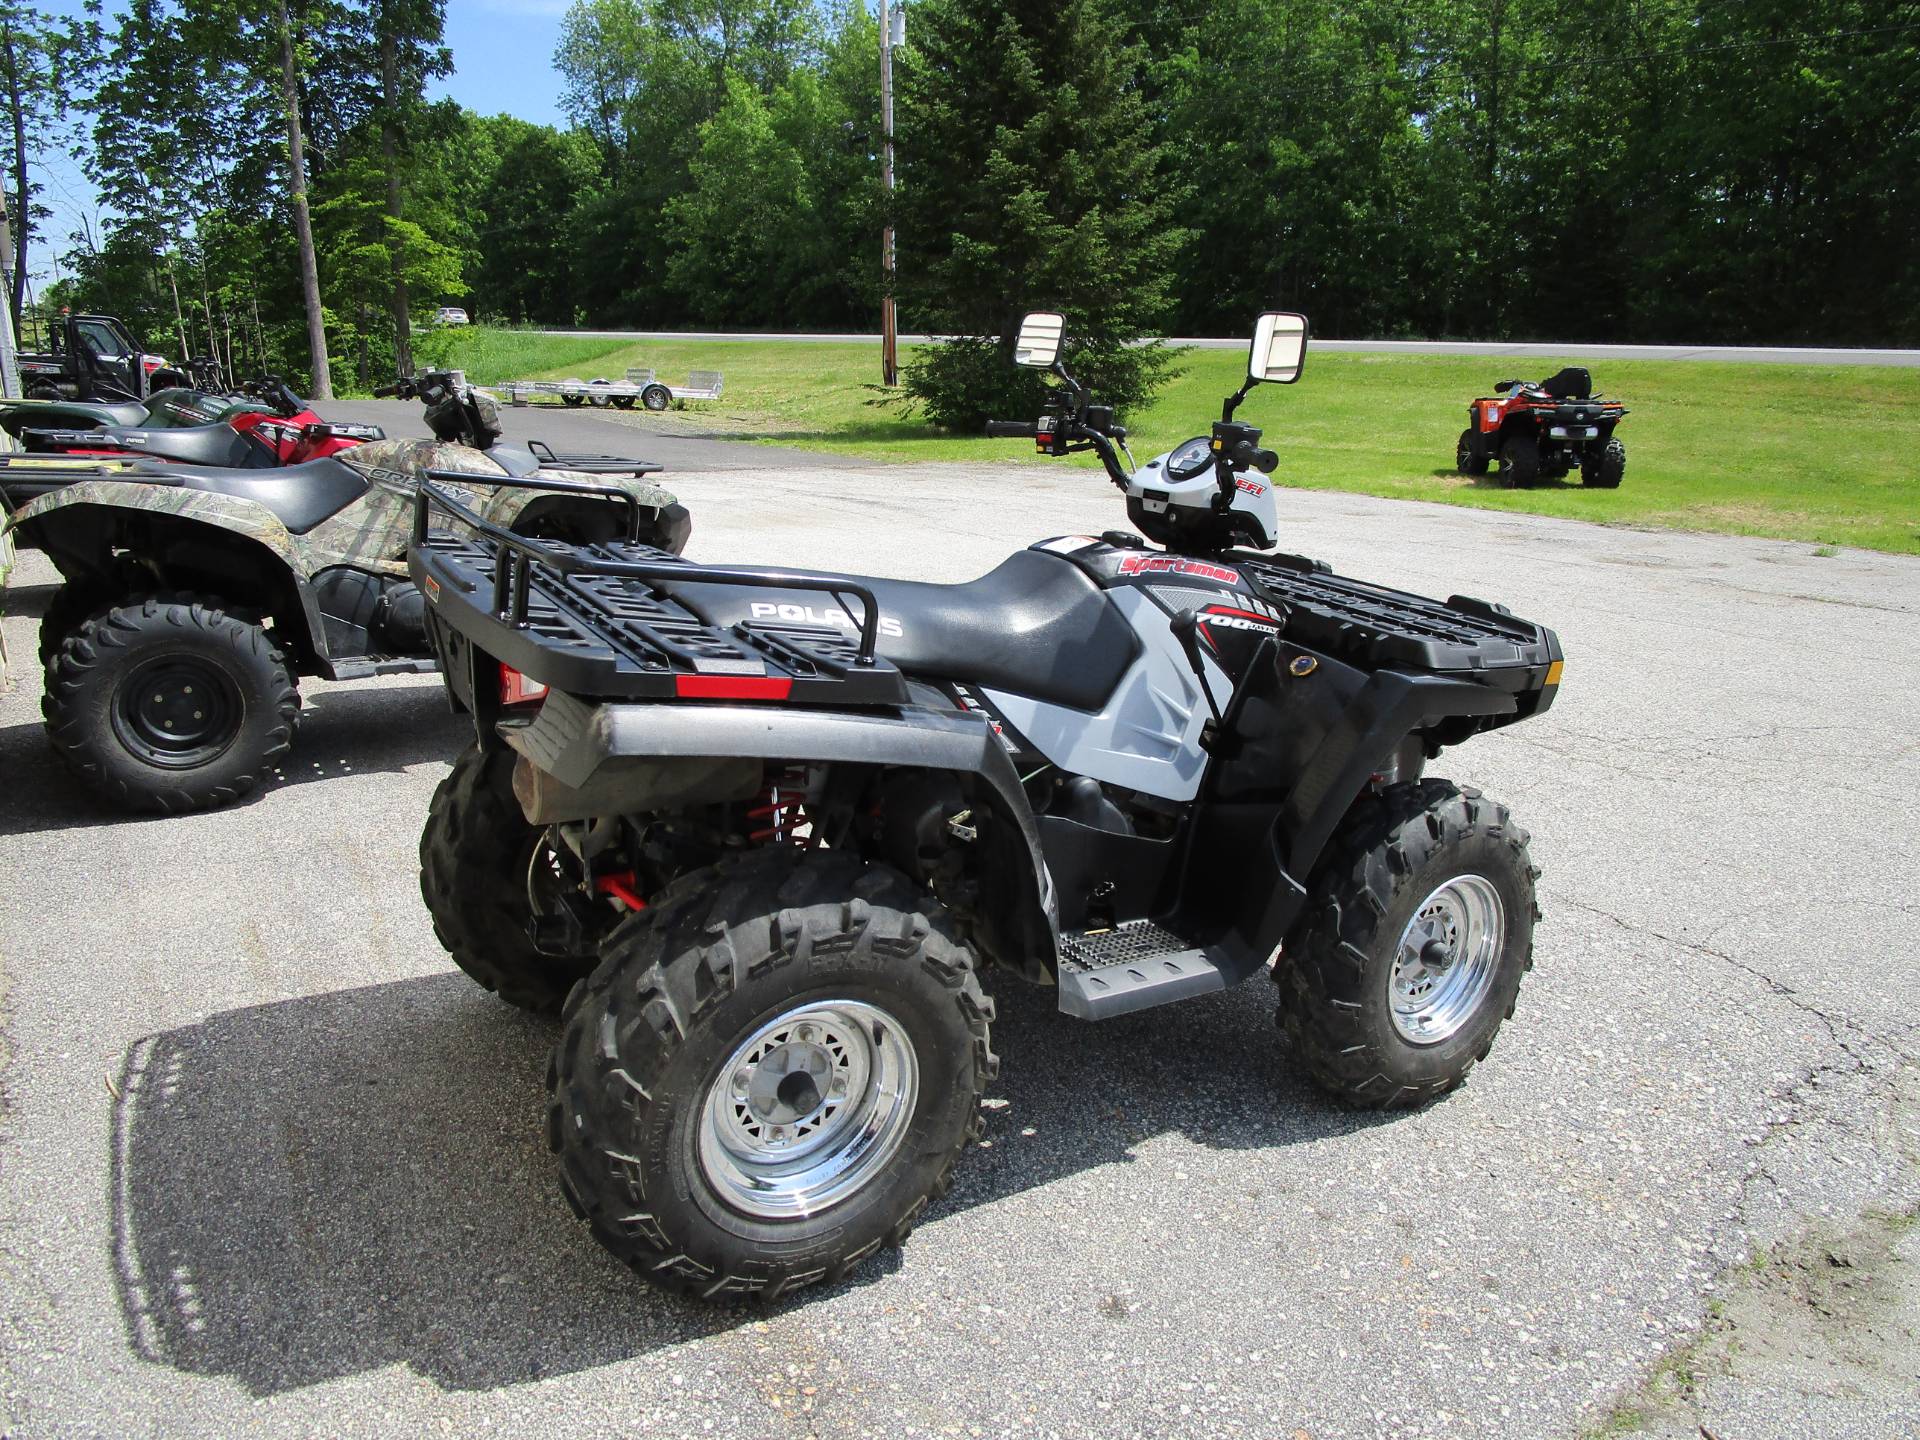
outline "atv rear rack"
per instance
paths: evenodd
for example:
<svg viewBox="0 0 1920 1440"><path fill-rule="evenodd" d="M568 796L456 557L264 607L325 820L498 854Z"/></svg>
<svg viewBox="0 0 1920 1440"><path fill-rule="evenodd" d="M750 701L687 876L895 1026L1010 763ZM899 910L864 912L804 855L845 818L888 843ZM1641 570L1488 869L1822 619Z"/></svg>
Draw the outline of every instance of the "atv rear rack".
<svg viewBox="0 0 1920 1440"><path fill-rule="evenodd" d="M486 521L434 481L474 478L438 471L417 490L411 569L441 623L526 677L571 694L604 698L774 700L847 706L909 703L901 672L876 655L879 608L871 589L859 583L771 569L699 566L634 540L581 546L528 538ZM859 601L857 641L835 626L768 620L721 625L673 589L675 583L815 591L832 597L851 618ZM521 476L509 484L579 493L603 488ZM430 514L437 509L468 534L430 529Z"/></svg>
<svg viewBox="0 0 1920 1440"><path fill-rule="evenodd" d="M1436 672L1540 671L1562 657L1553 632L1515 616L1502 607L1459 595L1442 602L1332 574L1314 562L1294 555L1255 556L1236 552L1230 559L1288 611L1286 634L1341 659L1367 667L1402 664Z"/></svg>

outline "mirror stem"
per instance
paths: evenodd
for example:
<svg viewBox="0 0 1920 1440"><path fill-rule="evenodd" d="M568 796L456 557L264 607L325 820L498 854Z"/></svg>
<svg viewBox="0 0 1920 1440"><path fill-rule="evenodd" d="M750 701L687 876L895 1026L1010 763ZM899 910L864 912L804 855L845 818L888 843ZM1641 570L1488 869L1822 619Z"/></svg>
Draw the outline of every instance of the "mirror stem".
<svg viewBox="0 0 1920 1440"><path fill-rule="evenodd" d="M1254 382L1250 377L1240 388L1237 392L1227 398L1223 406L1222 419L1223 423L1231 421L1239 404L1250 392Z"/></svg>

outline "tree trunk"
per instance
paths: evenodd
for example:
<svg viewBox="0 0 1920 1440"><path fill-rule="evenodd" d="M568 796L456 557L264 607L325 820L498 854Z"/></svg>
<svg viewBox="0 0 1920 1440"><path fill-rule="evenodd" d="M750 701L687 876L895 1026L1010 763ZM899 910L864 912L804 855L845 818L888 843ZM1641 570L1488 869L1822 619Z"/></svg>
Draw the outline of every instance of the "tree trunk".
<svg viewBox="0 0 1920 1440"><path fill-rule="evenodd" d="M315 400L333 399L316 256L307 196L304 150L299 113L297 76L290 23L286 0L276 0L275 9L282 59L282 95L287 127L291 200L300 259L301 277L311 360L311 393Z"/></svg>
<svg viewBox="0 0 1920 1440"><path fill-rule="evenodd" d="M387 175L387 215L396 222L404 213L399 161L399 115L403 97L398 94L399 86L397 52L393 27L383 12L380 37L380 58L385 106L382 121L382 146ZM410 298L405 277L405 249L395 226L388 237L392 266L392 313L395 329L395 350L397 370L402 377L413 374L410 332Z"/></svg>
<svg viewBox="0 0 1920 1440"><path fill-rule="evenodd" d="M8 102L12 120L14 205L12 243L13 247L11 289L8 298L17 335L22 320L27 272L27 255L32 221L28 193L28 165L24 116L15 37L10 26L0 30L0 64L4 65Z"/></svg>

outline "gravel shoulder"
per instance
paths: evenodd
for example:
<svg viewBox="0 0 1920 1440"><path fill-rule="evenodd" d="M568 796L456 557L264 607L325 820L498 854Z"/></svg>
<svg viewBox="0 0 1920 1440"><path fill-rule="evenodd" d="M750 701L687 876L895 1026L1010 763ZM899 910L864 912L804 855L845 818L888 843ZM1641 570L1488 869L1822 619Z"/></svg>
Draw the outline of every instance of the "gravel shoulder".
<svg viewBox="0 0 1920 1440"><path fill-rule="evenodd" d="M1289 1069L1265 985L1088 1027L1003 979L987 1139L905 1250L843 1287L763 1310L721 1311L662 1299L605 1258L567 1214L540 1139L540 1089L552 1028L507 1010L452 971L419 906L414 849L428 796L462 741L434 683L308 684L307 715L290 761L255 801L218 815L126 822L71 789L46 751L31 672L0 690L0 976L8 984L0 1144L0 1432L11 1436L595 1431L684 1435L1549 1436L1707 1424L1719 1435L1886 1434L1920 1426L1920 1386L1896 1358L1912 1325L1914 974L1920 561L1290 491L1283 544L1367 579L1497 599L1560 628L1569 659L1563 698L1545 719L1451 752L1437 770L1504 799L1533 833L1546 917L1518 1015L1463 1091L1422 1113L1385 1118L1329 1110ZM694 556L962 580L1030 540L1119 524L1109 489L1084 471L778 464L756 450L759 466L672 476L696 518ZM53 574L27 555L3 619L11 655L28 655ZM1848 1346L1861 1333L1870 1377L1801 1363L1796 1334ZM1855 1311L1819 1267L1836 1244L1871 1281Z"/></svg>

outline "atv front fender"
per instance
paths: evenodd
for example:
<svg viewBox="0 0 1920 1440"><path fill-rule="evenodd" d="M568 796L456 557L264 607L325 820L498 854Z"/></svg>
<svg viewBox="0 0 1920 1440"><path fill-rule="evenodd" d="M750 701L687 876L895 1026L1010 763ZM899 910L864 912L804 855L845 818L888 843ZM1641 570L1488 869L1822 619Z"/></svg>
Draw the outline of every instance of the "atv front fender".
<svg viewBox="0 0 1920 1440"><path fill-rule="evenodd" d="M611 797L622 787L623 761L750 759L947 771L975 777L983 786L997 820L1019 838L1013 847L1025 860L1009 868L1019 892L993 907L1016 917L1001 930L1020 937L1024 954L1005 957L1036 979L1050 978L1057 965L1058 911L1035 817L1005 749L984 717L972 713L908 707L888 712L854 712L714 704L596 704L553 691L530 722L498 727L506 744L579 796L590 798L598 788Z"/></svg>

